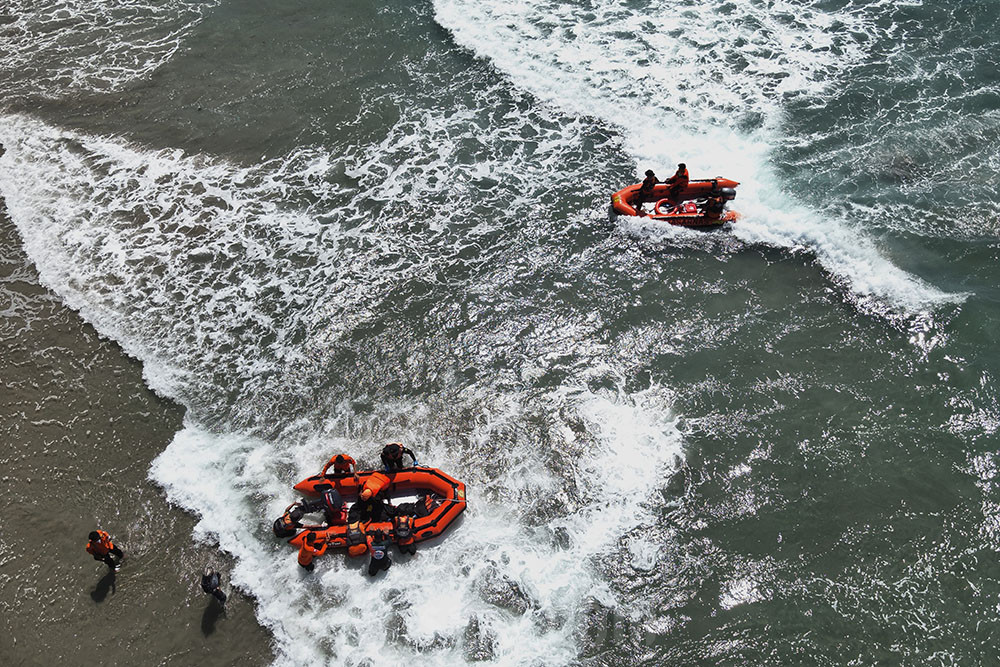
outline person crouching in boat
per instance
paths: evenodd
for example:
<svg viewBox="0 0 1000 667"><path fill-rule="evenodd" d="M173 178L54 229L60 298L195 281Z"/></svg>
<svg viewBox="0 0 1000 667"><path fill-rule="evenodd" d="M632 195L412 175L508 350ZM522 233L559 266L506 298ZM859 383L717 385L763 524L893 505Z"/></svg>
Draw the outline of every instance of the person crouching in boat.
<svg viewBox="0 0 1000 667"><path fill-rule="evenodd" d="M417 461L413 452L399 443L388 443L382 450L380 457L386 472L393 472L398 471L404 468L404 455L409 455L412 460L411 467L418 466Z"/></svg>
<svg viewBox="0 0 1000 667"><path fill-rule="evenodd" d="M315 532L309 531L302 543L298 556L298 565L311 572L314 568L313 558L323 555L326 551L327 545L325 538L318 538Z"/></svg>
<svg viewBox="0 0 1000 667"><path fill-rule="evenodd" d="M384 500L382 491L389 486L390 480L386 475L379 473L372 473L365 482L360 494L359 500L351 507L348 513L348 519L349 523L362 522L384 522L396 514L396 508Z"/></svg>
<svg viewBox="0 0 1000 667"><path fill-rule="evenodd" d="M646 214L642 209L642 202L653 199L654 186L660 182L656 177L652 170L645 171L645 178L633 197L630 204L636 211L638 215L642 216Z"/></svg>
<svg viewBox="0 0 1000 667"><path fill-rule="evenodd" d="M680 198L684 190L688 187L689 181L689 174L685 163L679 163L678 168L674 175L663 182L669 186L666 197L672 203L676 205L680 202Z"/></svg>
<svg viewBox="0 0 1000 667"><path fill-rule="evenodd" d="M369 576L374 576L379 572L383 570L388 570L392 564L391 558L389 557L387 536L381 531L376 531L368 537L368 544L370 559L368 570Z"/></svg>
<svg viewBox="0 0 1000 667"><path fill-rule="evenodd" d="M717 220L721 219L725 206L725 200L721 197L710 197L705 203L702 208L702 214L707 218L713 220Z"/></svg>

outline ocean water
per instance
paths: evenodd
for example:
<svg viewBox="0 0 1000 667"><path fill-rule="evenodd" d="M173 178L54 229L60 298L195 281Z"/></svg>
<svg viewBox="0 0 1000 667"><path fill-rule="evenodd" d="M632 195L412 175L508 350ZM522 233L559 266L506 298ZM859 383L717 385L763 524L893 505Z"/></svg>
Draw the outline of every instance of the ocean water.
<svg viewBox="0 0 1000 667"><path fill-rule="evenodd" d="M277 664L670 664L990 664L1000 622L997 355L998 156L1000 152L999 3L724 0L653 2L317 2L15 2L1 15L0 194L42 285L141 364L147 386L186 407L185 423L148 472L170 501L200 517L191 540L212 542L234 559L231 581L255 599L257 619L274 637ZM294 498L290 486L341 450L373 465L380 445L395 439L468 484L470 508L448 535L370 582L358 564L327 556L312 575L301 574L291 549L270 534L270 521ZM695 176L738 179L740 223L710 234L608 216L609 195L651 167L663 178L681 160Z"/></svg>

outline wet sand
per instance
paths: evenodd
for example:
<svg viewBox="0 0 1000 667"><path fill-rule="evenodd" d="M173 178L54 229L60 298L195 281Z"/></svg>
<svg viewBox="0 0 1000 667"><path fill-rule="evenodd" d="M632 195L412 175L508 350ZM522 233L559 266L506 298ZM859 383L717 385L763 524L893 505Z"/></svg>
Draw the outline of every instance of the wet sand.
<svg viewBox="0 0 1000 667"><path fill-rule="evenodd" d="M38 283L38 278L0 201L0 417L2 484L0 488L0 661L5 665L265 665L273 659L270 635L254 619L253 600L228 587L229 561L210 545L194 545L191 534L195 518L167 503L160 489L146 479L149 465L180 427L184 409L151 393L142 380L140 364L94 330ZM127 555L123 568L115 578L83 549L89 532L97 527L109 531ZM200 571L208 563L223 571L230 598L224 613L198 586Z"/></svg>

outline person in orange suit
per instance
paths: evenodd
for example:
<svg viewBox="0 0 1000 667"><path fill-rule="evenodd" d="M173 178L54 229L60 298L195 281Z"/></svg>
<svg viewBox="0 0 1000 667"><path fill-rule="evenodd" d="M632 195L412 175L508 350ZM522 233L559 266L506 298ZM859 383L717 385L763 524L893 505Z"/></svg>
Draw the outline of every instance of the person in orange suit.
<svg viewBox="0 0 1000 667"><path fill-rule="evenodd" d="M108 533L101 530L96 530L89 533L89 541L86 546L86 551L92 555L94 559L104 562L112 572L116 572L124 557L123 552L117 547L113 543Z"/></svg>
<svg viewBox="0 0 1000 667"><path fill-rule="evenodd" d="M667 179L664 183L668 185L667 197L672 203L676 204L680 202L680 197L684 189L686 189L689 183L689 174L685 163L680 163L677 170L674 175Z"/></svg>
<svg viewBox="0 0 1000 667"><path fill-rule="evenodd" d="M318 538L315 532L309 531L303 541L298 556L298 562L300 566L309 571L314 570L314 558L322 555L326 552L327 544L325 538Z"/></svg>
<svg viewBox="0 0 1000 667"><path fill-rule="evenodd" d="M339 474L354 473L356 478L356 463L353 458L345 454L338 454L330 458L330 459L323 468L321 474L326 475L329 468L333 467L335 474Z"/></svg>

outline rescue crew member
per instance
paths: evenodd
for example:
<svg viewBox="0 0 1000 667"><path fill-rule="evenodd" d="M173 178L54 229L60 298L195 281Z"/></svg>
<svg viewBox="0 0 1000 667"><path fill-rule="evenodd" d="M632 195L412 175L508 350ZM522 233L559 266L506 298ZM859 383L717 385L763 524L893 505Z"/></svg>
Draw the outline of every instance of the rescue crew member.
<svg viewBox="0 0 1000 667"><path fill-rule="evenodd" d="M113 543L108 533L102 530L95 530L89 533L89 541L86 547L86 551L92 555L94 559L105 563L112 572L116 572L124 557L123 552L117 547Z"/></svg>
<svg viewBox="0 0 1000 667"><path fill-rule="evenodd" d="M645 171L645 178L642 182L639 188L633 196L630 203L640 216L644 214L641 207L645 201L654 199L654 186L660 182L656 177L652 170Z"/></svg>
<svg viewBox="0 0 1000 667"><path fill-rule="evenodd" d="M327 544L325 538L320 539L315 532L309 531L303 541L298 556L298 561L299 565L309 571L314 570L314 558L322 555L326 552Z"/></svg>
<svg viewBox="0 0 1000 667"><path fill-rule="evenodd" d="M417 465L417 461L413 452L399 443L388 443L383 449L381 455L381 459L385 467L386 472L391 472L400 470L404 468L403 456L408 454L412 460L411 467Z"/></svg>
<svg viewBox="0 0 1000 667"><path fill-rule="evenodd" d="M368 550L367 536L363 527L357 522L349 523L345 537L349 556L356 557L365 554Z"/></svg>
<svg viewBox="0 0 1000 667"><path fill-rule="evenodd" d="M322 470L321 475L326 475L329 468L332 466L335 474L343 474L352 473L357 480L356 465L355 459L345 454L338 454L330 458Z"/></svg>
<svg viewBox="0 0 1000 667"><path fill-rule="evenodd" d="M287 537L294 535L297 530L302 527L301 520L305 511L303 507L297 503L292 503L285 511L282 516L276 519L272 527L275 536L280 538Z"/></svg>
<svg viewBox="0 0 1000 667"><path fill-rule="evenodd" d="M370 556L370 561L368 569L368 574L373 577L379 572L383 570L388 570L392 563L387 546L387 539L385 535L382 531L377 531L368 537L368 545Z"/></svg>
<svg viewBox="0 0 1000 667"><path fill-rule="evenodd" d="M393 522L397 545L401 552L412 555L416 553L415 539L413 533L413 519L411 516L399 515L394 518Z"/></svg>
<svg viewBox="0 0 1000 667"><path fill-rule="evenodd" d="M687 187L689 183L689 174L685 163L679 163L678 168L674 175L664 182L669 186L667 193L667 198L674 204L679 203L681 194Z"/></svg>
<svg viewBox="0 0 1000 667"><path fill-rule="evenodd" d="M201 579L201 586L204 592L216 598L221 604L225 604L227 597L225 593L221 589L221 575L217 572L210 568L206 568Z"/></svg>
<svg viewBox="0 0 1000 667"><path fill-rule="evenodd" d="M706 218L717 220L721 218L725 207L725 200L721 197L710 197L705 203L703 207L703 213Z"/></svg>

